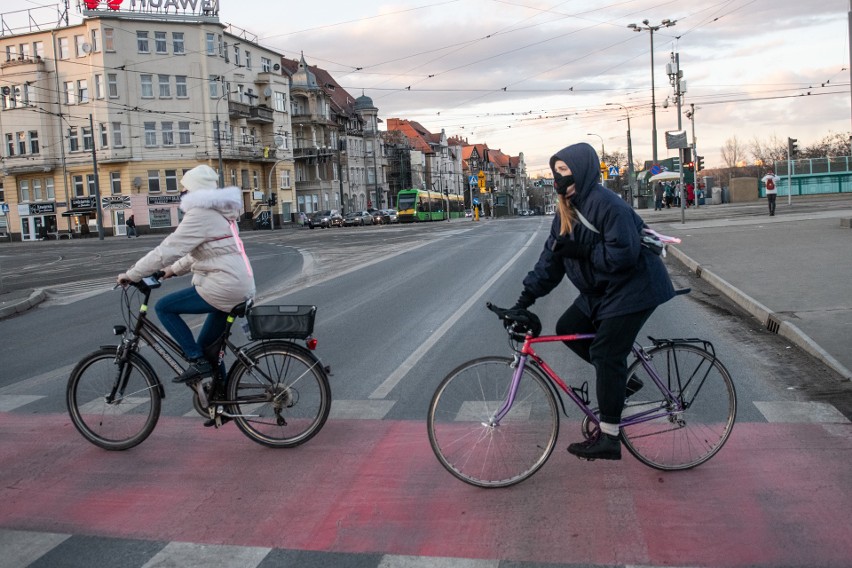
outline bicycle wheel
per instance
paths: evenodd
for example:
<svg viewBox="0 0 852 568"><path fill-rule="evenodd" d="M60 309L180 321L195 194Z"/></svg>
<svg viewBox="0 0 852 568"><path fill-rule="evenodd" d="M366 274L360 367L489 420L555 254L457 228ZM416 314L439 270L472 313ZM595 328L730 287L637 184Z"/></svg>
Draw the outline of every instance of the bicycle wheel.
<svg viewBox="0 0 852 568"><path fill-rule="evenodd" d="M149 365L137 354L131 354L128 362L120 363L117 359L117 347L105 347L88 355L77 364L69 377L66 394L66 401L71 419L78 431L91 443L108 450L124 450L134 447L146 439L154 429L159 417L161 406L160 385Z"/></svg>
<svg viewBox="0 0 852 568"><path fill-rule="evenodd" d="M628 376L634 374L644 383L644 387L628 399L622 415L622 424L644 412L654 411L656 418L620 428L624 445L638 460L653 468L669 471L689 469L704 463L719 451L730 435L736 418L737 402L735 387L727 370L712 354L699 347L688 344L674 344L654 348L648 351L652 359L651 364L662 381L681 403L683 409L678 411L674 402L666 398L643 366L641 360L635 361L628 370Z"/></svg>
<svg viewBox="0 0 852 568"><path fill-rule="evenodd" d="M497 424L493 424L493 418L507 398L514 372L513 359L505 357L486 357L470 361L456 368L443 380L432 397L427 418L427 428L431 446L440 463L454 476L469 484L486 488L511 486L529 477L542 467L554 449L558 435L559 419L553 393L539 374L527 366L520 381L512 410Z"/></svg>
<svg viewBox="0 0 852 568"><path fill-rule="evenodd" d="M318 432L327 420L331 404L331 394L327 375L321 363L307 350L295 344L281 341L260 343L250 348L245 355L255 363L249 368L239 359L229 373L227 391L229 400L241 401L230 406L230 411L239 429L255 442L272 447L294 447L306 442Z"/></svg>

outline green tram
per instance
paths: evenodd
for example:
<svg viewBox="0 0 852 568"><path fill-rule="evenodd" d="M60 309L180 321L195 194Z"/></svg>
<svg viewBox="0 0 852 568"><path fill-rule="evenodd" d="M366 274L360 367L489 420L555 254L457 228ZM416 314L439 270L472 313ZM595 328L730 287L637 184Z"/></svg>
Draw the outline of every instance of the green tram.
<svg viewBox="0 0 852 568"><path fill-rule="evenodd" d="M400 222L431 221L438 221L450 218L464 218L464 196L453 194L449 195L417 189L406 189L399 192L397 199L398 218Z"/></svg>

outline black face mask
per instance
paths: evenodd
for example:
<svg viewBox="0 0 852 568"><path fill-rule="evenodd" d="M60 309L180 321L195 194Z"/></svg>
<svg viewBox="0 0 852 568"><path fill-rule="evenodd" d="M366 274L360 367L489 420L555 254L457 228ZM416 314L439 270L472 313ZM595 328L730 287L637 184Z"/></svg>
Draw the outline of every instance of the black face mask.
<svg viewBox="0 0 852 568"><path fill-rule="evenodd" d="M556 192L560 195L566 195L568 187L575 184L574 176L570 174L566 176L563 176L557 173L554 173L554 185Z"/></svg>

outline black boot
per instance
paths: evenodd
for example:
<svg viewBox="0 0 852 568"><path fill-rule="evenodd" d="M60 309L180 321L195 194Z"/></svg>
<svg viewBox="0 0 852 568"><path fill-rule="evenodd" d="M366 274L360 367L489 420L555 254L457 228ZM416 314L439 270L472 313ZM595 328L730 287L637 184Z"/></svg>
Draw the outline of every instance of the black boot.
<svg viewBox="0 0 852 568"><path fill-rule="evenodd" d="M212 367L209 361L203 358L199 358L191 361L190 364L182 374L172 379L172 382L177 383L186 383L212 376Z"/></svg>
<svg viewBox="0 0 852 568"><path fill-rule="evenodd" d="M567 447L568 452L580 458L590 460L600 459L609 460L621 460L621 444L618 436L613 436L598 431L597 435L585 441L571 444Z"/></svg>

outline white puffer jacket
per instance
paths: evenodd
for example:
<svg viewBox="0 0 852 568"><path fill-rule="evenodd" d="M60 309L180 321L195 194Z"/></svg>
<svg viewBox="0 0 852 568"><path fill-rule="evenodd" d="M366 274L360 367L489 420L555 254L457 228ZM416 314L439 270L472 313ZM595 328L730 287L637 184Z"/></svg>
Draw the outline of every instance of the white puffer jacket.
<svg viewBox="0 0 852 568"><path fill-rule="evenodd" d="M235 186L219 189L201 189L192 191L184 196L179 207L186 213L174 233L165 238L162 243L137 262L126 273L133 282L169 266L177 276L193 272L192 283L202 298L217 309L227 312L236 305L254 296L255 284L235 224L241 205L241 190Z"/></svg>

